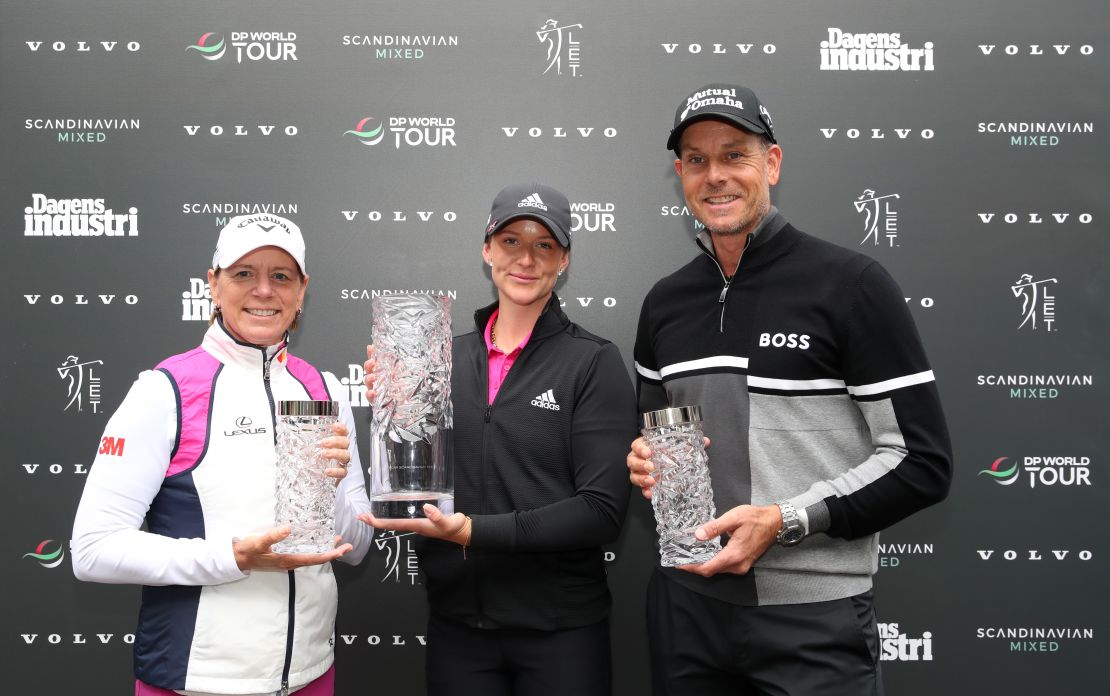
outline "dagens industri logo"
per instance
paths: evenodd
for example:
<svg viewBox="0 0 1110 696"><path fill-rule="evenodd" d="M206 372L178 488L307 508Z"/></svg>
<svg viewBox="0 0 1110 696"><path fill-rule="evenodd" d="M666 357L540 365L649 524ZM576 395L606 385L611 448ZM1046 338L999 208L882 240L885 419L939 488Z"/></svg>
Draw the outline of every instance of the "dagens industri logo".
<svg viewBox="0 0 1110 696"><path fill-rule="evenodd" d="M105 198L55 198L39 193L32 193L32 204L24 209L24 237L138 237L138 209L131 205L125 213L117 213L106 205Z"/></svg>
<svg viewBox="0 0 1110 696"><path fill-rule="evenodd" d="M827 28L828 37L820 42L820 71L934 71L934 44L930 41L924 42L921 48L915 48L903 43L901 33L850 33L837 28Z"/></svg>

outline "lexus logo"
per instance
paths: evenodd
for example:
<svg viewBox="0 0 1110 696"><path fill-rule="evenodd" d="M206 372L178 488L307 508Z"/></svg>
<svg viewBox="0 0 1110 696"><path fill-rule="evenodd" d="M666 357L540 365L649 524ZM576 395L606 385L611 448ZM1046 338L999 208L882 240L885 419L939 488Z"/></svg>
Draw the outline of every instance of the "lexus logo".
<svg viewBox="0 0 1110 696"><path fill-rule="evenodd" d="M235 419L235 429L223 432L226 437L233 437L241 435L252 435L263 434L267 432L266 427L252 428L253 422L249 416L242 416Z"/></svg>

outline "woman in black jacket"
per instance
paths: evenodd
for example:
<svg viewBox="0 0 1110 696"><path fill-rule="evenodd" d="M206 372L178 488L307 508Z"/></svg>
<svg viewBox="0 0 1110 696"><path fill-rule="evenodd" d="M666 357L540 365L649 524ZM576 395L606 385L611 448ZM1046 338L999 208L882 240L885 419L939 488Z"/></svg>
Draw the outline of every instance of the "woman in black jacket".
<svg viewBox="0 0 1110 696"><path fill-rule="evenodd" d="M563 313L553 287L569 262L571 217L567 197L547 185L509 186L495 197L482 249L499 301L475 312L475 330L453 339L453 382L455 513L446 516L433 506L425 506L425 520L363 519L377 528L414 532L426 537L417 547L430 605L426 673L429 694L610 694L609 595L601 545L617 539L630 495L624 465L628 439L635 436L636 407L632 387L617 346L576 326ZM367 387L373 388L373 359L366 361Z"/></svg>

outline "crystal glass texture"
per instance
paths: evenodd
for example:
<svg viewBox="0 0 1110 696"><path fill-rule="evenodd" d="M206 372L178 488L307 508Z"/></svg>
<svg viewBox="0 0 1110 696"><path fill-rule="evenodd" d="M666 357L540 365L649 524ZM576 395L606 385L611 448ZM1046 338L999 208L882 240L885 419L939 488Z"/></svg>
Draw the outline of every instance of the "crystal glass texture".
<svg viewBox="0 0 1110 696"><path fill-rule="evenodd" d="M422 504L433 503L446 513L453 513L453 481L450 467L452 415L450 395L451 365L451 298L422 294L399 294L374 297L371 338L377 363L372 426L373 445L371 468L371 511L376 516L386 518L423 517Z"/></svg>
<svg viewBox="0 0 1110 696"><path fill-rule="evenodd" d="M655 470L656 485L652 489L652 504L657 525L661 565L665 567L705 562L721 551L718 537L701 542L693 535L696 528L716 516L708 465L708 457L704 448L700 421L679 422L643 428L642 432L652 452L652 460Z"/></svg>
<svg viewBox="0 0 1110 696"><path fill-rule="evenodd" d="M337 415L279 415L277 421L277 460L275 522L277 526L288 525L292 528L290 535L272 547L276 553L320 553L334 549L336 488L334 480L324 474L324 469L338 465L334 461L324 458L319 443L333 434L330 425L337 421ZM330 411L337 412L338 404L334 402L283 402L279 404L279 413L288 404L334 404Z"/></svg>

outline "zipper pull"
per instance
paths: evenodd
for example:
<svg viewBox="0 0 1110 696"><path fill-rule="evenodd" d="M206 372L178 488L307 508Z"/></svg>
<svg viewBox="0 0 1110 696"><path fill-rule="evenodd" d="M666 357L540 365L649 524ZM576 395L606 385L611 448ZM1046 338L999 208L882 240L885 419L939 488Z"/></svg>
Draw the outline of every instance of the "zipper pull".
<svg viewBox="0 0 1110 696"><path fill-rule="evenodd" d="M270 360L264 360L264 380L269 382L270 378Z"/></svg>
<svg viewBox="0 0 1110 696"><path fill-rule="evenodd" d="M492 404L488 405L485 414L484 421L487 423L491 422L490 421L492 408Z"/></svg>
<svg viewBox="0 0 1110 696"><path fill-rule="evenodd" d="M275 696L288 696L290 692L289 691L288 680L283 680L281 684L281 689L277 692L275 692Z"/></svg>
<svg viewBox="0 0 1110 696"><path fill-rule="evenodd" d="M723 287L719 297L719 303L725 303L726 299L726 295L730 285L731 279L726 281Z"/></svg>

